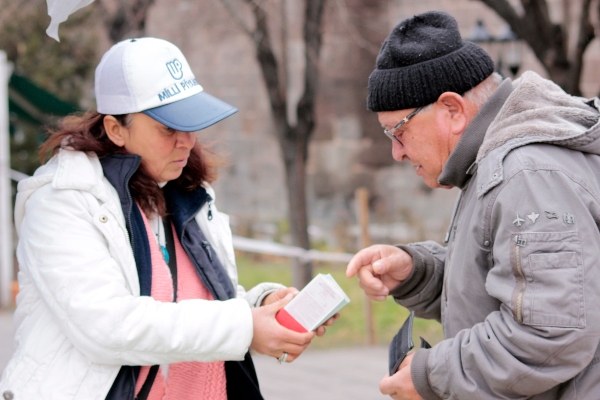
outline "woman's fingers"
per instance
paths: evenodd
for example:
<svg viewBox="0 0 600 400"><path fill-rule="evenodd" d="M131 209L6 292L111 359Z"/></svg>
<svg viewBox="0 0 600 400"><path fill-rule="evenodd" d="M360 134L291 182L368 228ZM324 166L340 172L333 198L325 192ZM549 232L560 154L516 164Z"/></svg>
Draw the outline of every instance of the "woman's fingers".
<svg viewBox="0 0 600 400"><path fill-rule="evenodd" d="M251 345L251 348L259 353L268 355L279 358L284 351L291 355L290 360L295 358L308 346L315 335L315 332L296 332L286 328L279 324L274 315L289 302L293 297L293 293L288 293L284 298L276 301L269 305L252 309L254 329L254 333Z"/></svg>

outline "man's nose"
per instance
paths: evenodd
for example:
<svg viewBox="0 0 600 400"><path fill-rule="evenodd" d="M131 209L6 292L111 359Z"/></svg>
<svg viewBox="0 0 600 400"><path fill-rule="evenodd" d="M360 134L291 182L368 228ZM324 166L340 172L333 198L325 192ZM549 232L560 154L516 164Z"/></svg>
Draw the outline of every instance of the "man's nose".
<svg viewBox="0 0 600 400"><path fill-rule="evenodd" d="M392 155L395 161L402 162L406 156L405 151L405 149L402 143L396 140L392 140Z"/></svg>

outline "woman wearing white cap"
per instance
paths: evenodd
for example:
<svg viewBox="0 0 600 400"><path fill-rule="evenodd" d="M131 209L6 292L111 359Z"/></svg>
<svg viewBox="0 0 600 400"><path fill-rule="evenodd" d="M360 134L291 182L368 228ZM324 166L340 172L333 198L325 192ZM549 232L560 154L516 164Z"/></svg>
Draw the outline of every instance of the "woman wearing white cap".
<svg viewBox="0 0 600 400"><path fill-rule="evenodd" d="M61 129L51 134L41 151L53 156L34 176L19 183L14 217L20 238L17 250L20 288L15 315L17 348L0 381L0 391L6 399L262 399L248 349L278 358L280 362L293 361L324 328L308 333L293 332L279 325L273 315L291 299L296 289L265 283L247 292L239 286L227 217L215 209L215 193L208 183L216 178L214 158L196 140L195 133L237 112L235 108L202 91L180 49L167 41L151 38L120 41L104 55L96 71L95 90L98 111L65 119Z"/></svg>

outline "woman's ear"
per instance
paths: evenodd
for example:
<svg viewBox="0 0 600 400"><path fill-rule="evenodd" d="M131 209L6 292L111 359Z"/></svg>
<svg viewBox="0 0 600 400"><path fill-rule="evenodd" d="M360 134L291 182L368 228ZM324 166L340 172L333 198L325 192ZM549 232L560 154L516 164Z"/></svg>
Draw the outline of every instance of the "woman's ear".
<svg viewBox="0 0 600 400"><path fill-rule="evenodd" d="M452 133L460 135L466 129L472 118L468 102L463 97L456 93L452 92L446 92L441 94L437 101L439 102L442 107L446 110L449 124L450 124Z"/></svg>
<svg viewBox="0 0 600 400"><path fill-rule="evenodd" d="M125 145L124 134L125 127L123 127L115 117L111 115L106 115L103 120L104 128L110 140L117 146L122 147Z"/></svg>

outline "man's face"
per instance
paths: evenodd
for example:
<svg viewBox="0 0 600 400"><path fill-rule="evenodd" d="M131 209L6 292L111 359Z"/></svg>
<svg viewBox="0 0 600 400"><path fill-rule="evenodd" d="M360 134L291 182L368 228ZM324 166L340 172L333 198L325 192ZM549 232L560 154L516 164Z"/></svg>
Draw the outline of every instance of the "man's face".
<svg viewBox="0 0 600 400"><path fill-rule="evenodd" d="M415 169L417 174L423 178L425 184L432 188L441 187L438 179L453 147L452 139L449 130L449 126L444 123L443 116L438 115L435 102L432 106L418 112L407 122L392 133L397 140L392 139L392 154L395 160L400 162L408 160ZM403 110L378 113L378 118L384 129L392 130L401 120L411 113L414 109Z"/></svg>

